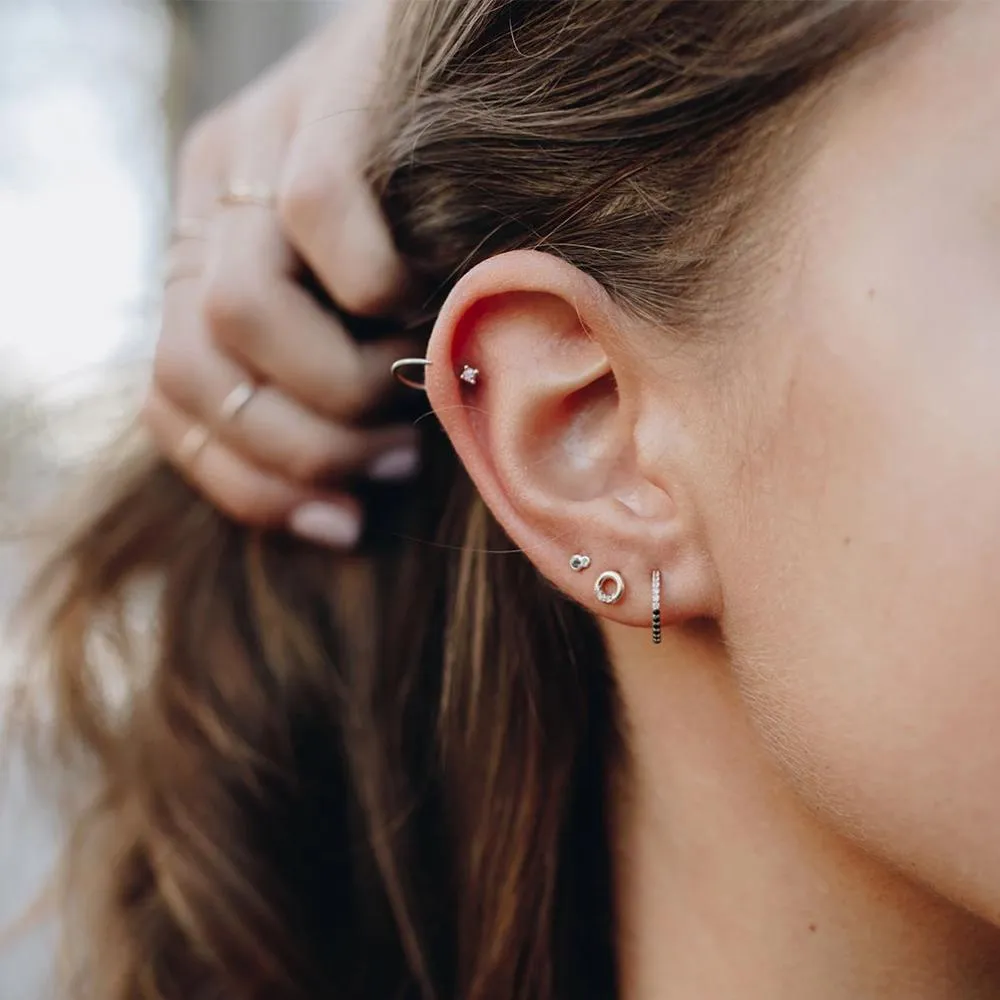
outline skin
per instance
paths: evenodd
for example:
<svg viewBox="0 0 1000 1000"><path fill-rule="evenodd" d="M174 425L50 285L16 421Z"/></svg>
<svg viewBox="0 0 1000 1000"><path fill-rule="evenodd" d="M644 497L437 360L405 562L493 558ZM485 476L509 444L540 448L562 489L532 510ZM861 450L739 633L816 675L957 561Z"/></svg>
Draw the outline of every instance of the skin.
<svg viewBox="0 0 1000 1000"><path fill-rule="evenodd" d="M163 456L232 519L255 526L283 526L309 540L336 548L351 548L360 536L364 512L349 488L352 476L395 481L411 476L418 462L413 427L371 421L396 385L388 372L392 359L418 350L397 333L360 345L348 328L299 284L300 262L305 262L339 308L356 317L398 316L418 299L376 200L359 168L366 144L371 89L378 83L379 56L391 6L388 0L352 0L324 27L256 81L199 121L185 139L178 162L175 235L168 254L162 325L143 421ZM219 194L233 182L266 192L263 202L228 204ZM247 384L256 387L251 399L234 416L225 417L229 394ZM204 447L191 452L185 443L201 426L212 431Z"/></svg>
<svg viewBox="0 0 1000 1000"><path fill-rule="evenodd" d="M627 998L976 998L1000 996L1000 795L1000 663L1000 520L1000 91L994 57L1000 43L1000 4L954 3L850 74L815 113L823 139L783 195L789 220L721 361L710 339L681 347L622 313L593 280L553 256L523 250L495 257L464 275L440 315L429 349L428 392L439 418L495 515L548 578L602 618L623 697L630 758L613 785L622 980ZM663 645L649 642L649 572L656 565L665 574ZM628 589L620 604L597 605L591 586L605 568L621 571ZM472 390L454 377L466 361L484 373ZM592 556L592 570L573 574L567 560L577 550Z"/></svg>

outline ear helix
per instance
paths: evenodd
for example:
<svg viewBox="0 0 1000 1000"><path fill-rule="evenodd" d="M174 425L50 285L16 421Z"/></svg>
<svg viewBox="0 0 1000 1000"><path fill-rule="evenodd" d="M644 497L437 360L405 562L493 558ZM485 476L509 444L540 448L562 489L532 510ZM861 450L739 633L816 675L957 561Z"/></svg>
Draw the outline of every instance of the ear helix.
<svg viewBox="0 0 1000 1000"><path fill-rule="evenodd" d="M625 593L625 583L622 575L613 569L600 573L594 585L595 596L600 603L608 605L619 603ZM652 640L654 644L660 644L662 640L661 607L661 572L653 569L651 576ZM402 384L415 389L426 391L424 382L416 382L404 373L407 368L420 367L426 370L432 363L428 358L401 358L392 363L391 373ZM472 387L478 386L481 371L466 362L456 376L459 380ZM570 568L575 572L582 572L591 566L591 557L582 553L575 553L569 559Z"/></svg>

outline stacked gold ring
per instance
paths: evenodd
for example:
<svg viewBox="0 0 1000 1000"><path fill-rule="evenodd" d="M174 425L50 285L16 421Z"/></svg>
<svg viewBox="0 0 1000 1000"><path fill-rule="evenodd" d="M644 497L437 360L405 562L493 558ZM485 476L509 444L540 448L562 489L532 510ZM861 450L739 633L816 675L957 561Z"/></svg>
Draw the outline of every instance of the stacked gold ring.
<svg viewBox="0 0 1000 1000"><path fill-rule="evenodd" d="M229 182L218 196L219 203L223 205L239 206L244 205L254 205L262 207L272 207L276 200L274 190L264 183L233 179Z"/></svg>

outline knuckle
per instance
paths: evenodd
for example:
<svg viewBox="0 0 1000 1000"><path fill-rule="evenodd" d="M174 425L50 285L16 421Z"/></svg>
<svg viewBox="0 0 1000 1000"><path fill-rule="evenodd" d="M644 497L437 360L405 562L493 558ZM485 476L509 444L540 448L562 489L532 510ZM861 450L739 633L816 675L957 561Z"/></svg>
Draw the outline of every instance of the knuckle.
<svg viewBox="0 0 1000 1000"><path fill-rule="evenodd" d="M379 275L370 271L362 271L352 268L352 272L336 290L336 300L349 313L361 316L377 316L389 311L393 301L392 290L386 287L379 279Z"/></svg>
<svg viewBox="0 0 1000 1000"><path fill-rule="evenodd" d="M287 456L287 474L297 482L310 483L339 470L343 463L342 458L343 449L334 435L324 436L317 434L303 437L297 444L295 452Z"/></svg>
<svg viewBox="0 0 1000 1000"><path fill-rule="evenodd" d="M240 333L241 341L247 328L253 325L254 319L260 310L260 294L250 282L227 277L217 277L207 282L203 302L203 314L207 325L216 339L223 343L228 343L230 337Z"/></svg>
<svg viewBox="0 0 1000 1000"><path fill-rule="evenodd" d="M387 248L379 247L377 252L358 255L354 219L364 218L364 228L381 221L369 218L359 208L358 195L364 183L359 173L351 168L350 161L330 156L329 149L315 150L304 144L289 157L277 196L277 209L282 227L306 258L320 267L321 275L334 299L347 311L359 315L382 315L392 308L397 295L397 286L402 283L401 262L391 251L391 239L387 236Z"/></svg>
<svg viewBox="0 0 1000 1000"><path fill-rule="evenodd" d="M341 199L339 195L342 187L329 163L320 164L300 155L292 158L284 175L277 197L277 209L280 220L286 229L297 238L308 235L317 225L321 215L324 227L341 214Z"/></svg>

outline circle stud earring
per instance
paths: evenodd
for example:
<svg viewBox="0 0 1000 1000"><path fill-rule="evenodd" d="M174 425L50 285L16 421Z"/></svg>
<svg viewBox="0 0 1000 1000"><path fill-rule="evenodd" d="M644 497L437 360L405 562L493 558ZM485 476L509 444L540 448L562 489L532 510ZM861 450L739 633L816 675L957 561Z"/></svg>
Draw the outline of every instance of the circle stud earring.
<svg viewBox="0 0 1000 1000"><path fill-rule="evenodd" d="M621 575L615 571L603 571L597 579L594 586L595 595L602 604L614 604L622 599L625 589L625 584Z"/></svg>
<svg viewBox="0 0 1000 1000"><path fill-rule="evenodd" d="M405 369L412 367L420 367L424 369L431 365L431 361L425 358L402 358L393 362L391 366L391 374L395 376L397 380L407 387L426 391L426 387L424 383L415 381L405 374Z"/></svg>

